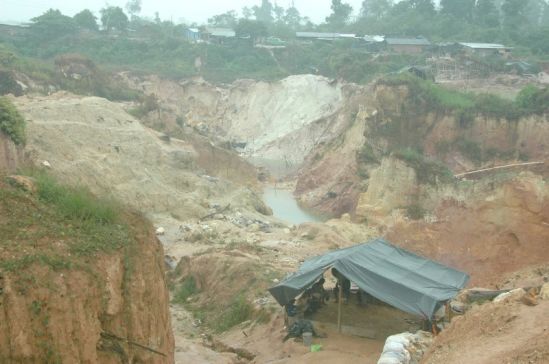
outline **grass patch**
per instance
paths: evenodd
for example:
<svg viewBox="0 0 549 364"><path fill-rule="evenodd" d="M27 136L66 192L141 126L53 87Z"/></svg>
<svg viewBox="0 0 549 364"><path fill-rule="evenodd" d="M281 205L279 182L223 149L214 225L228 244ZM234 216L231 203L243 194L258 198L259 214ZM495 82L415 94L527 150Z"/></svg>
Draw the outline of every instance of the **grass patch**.
<svg viewBox="0 0 549 364"><path fill-rule="evenodd" d="M199 292L199 291L196 285L196 282L193 276L188 276L183 282L176 290L173 297L172 302L178 304L184 305L186 303L188 298L195 294Z"/></svg>
<svg viewBox="0 0 549 364"><path fill-rule="evenodd" d="M381 85L396 86L406 85L409 89L411 101L414 105L435 111L448 112L454 112L463 127L468 127L476 115L498 118L503 118L514 122L524 116L547 113L549 109L549 88L540 89L534 86L526 86L519 94L516 101L507 100L495 95L466 93L445 88L430 81L421 79L410 74L398 74L384 77L377 82Z"/></svg>
<svg viewBox="0 0 549 364"><path fill-rule="evenodd" d="M219 333L226 331L239 324L246 321L251 319L254 314L254 309L250 303L246 299L243 295L239 295L241 296L236 297L226 309L222 311L220 315L216 319L212 326L214 330Z"/></svg>
<svg viewBox="0 0 549 364"><path fill-rule="evenodd" d="M24 119L10 100L4 97L0 97L0 130L9 136L12 141L16 144L20 145L25 143L26 139L25 134L25 121Z"/></svg>
<svg viewBox="0 0 549 364"><path fill-rule="evenodd" d="M477 165L483 161L483 155L481 146L477 142L466 139L458 139L455 143L458 150L462 155L472 161Z"/></svg>
<svg viewBox="0 0 549 364"><path fill-rule="evenodd" d="M410 148L402 149L393 153L394 157L398 158L414 169L419 183L424 184L436 184L439 182L449 182L453 180L453 174L442 162L427 160L418 150Z"/></svg>
<svg viewBox="0 0 549 364"><path fill-rule="evenodd" d="M414 220L419 220L423 219L426 214L426 210L418 203L420 202L414 202L406 207L406 216L411 219Z"/></svg>
<svg viewBox="0 0 549 364"><path fill-rule="evenodd" d="M58 184L56 180L51 176L45 173L37 173L33 176L37 184L39 198L43 201L50 204L55 205L59 212L69 219L78 220L84 222L89 222L101 225L108 224L114 224L117 220L118 212L115 204L111 201L95 198L86 188L80 187L69 187Z"/></svg>
<svg viewBox="0 0 549 364"><path fill-rule="evenodd" d="M379 163L379 160L375 154L375 153L372 146L366 143L362 146L362 147L358 152L357 156L357 160L362 163L368 164Z"/></svg>

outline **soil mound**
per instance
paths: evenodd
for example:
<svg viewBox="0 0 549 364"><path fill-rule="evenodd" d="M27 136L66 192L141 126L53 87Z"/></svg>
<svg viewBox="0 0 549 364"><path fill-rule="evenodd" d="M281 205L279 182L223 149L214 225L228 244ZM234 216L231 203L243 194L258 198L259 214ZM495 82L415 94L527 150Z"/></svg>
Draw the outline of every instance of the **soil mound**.
<svg viewBox="0 0 549 364"><path fill-rule="evenodd" d="M422 362L426 364L444 363L453 364L469 363L496 364L504 363L531 364L540 364L549 362L549 317L547 313L549 309L549 301L545 300L534 306L529 306L517 301L509 301L498 303L487 303L473 308L461 317L455 317L452 321L451 325L436 338L432 347Z"/></svg>

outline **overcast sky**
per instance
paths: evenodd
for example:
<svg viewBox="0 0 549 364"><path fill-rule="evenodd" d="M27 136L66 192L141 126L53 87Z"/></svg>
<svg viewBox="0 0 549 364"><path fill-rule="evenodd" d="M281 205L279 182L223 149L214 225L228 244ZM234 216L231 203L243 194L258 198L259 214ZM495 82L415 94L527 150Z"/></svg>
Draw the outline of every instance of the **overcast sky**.
<svg viewBox="0 0 549 364"><path fill-rule="evenodd" d="M245 6L249 7L260 4L262 0L193 0L142 0L142 15L153 17L155 12L158 11L162 19L178 22L185 21L189 23L195 22L202 23L212 16L231 10L239 10ZM26 21L43 13L50 8L59 9L63 13L71 16L83 9L87 8L98 14L99 10L107 4L124 7L126 0L6 0L0 0L0 20L9 21ZM315 22L321 22L330 12L331 0L295 0L295 5L303 16L308 16ZM347 0L346 2L352 5L356 12L360 7L362 0ZM288 7L290 0L277 0L279 6Z"/></svg>

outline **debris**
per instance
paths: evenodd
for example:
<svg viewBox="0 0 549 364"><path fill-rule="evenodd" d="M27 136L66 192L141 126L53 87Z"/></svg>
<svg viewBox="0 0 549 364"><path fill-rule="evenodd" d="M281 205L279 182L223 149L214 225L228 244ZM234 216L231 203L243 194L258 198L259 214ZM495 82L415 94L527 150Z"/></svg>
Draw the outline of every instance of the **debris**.
<svg viewBox="0 0 549 364"><path fill-rule="evenodd" d="M507 302L511 300L517 301L522 299L522 297L526 295L526 291L525 290L521 288L517 288L508 292L503 293L497 296L493 301L494 303L498 303Z"/></svg>
<svg viewBox="0 0 549 364"><path fill-rule="evenodd" d="M320 344L315 344L311 345L310 351L313 352L318 352L322 350L322 345Z"/></svg>
<svg viewBox="0 0 549 364"><path fill-rule="evenodd" d="M43 166L47 168L51 168L51 164L46 160L45 160L41 163L42 165Z"/></svg>
<svg viewBox="0 0 549 364"><path fill-rule="evenodd" d="M156 234L159 235L164 235L165 233L165 229L162 227L158 227L156 230Z"/></svg>
<svg viewBox="0 0 549 364"><path fill-rule="evenodd" d="M37 192L37 188L34 179L33 179L29 177L18 175L14 175L6 177L7 182L11 185L18 188L22 189L32 194Z"/></svg>
<svg viewBox="0 0 549 364"><path fill-rule="evenodd" d="M541 288L539 295L539 298L543 300L549 300L549 283L545 283Z"/></svg>
<svg viewBox="0 0 549 364"><path fill-rule="evenodd" d="M424 354L432 342L433 338L429 332L419 331L415 334L407 332L391 336L388 337L384 346L382 354L377 364L404 364L419 363Z"/></svg>

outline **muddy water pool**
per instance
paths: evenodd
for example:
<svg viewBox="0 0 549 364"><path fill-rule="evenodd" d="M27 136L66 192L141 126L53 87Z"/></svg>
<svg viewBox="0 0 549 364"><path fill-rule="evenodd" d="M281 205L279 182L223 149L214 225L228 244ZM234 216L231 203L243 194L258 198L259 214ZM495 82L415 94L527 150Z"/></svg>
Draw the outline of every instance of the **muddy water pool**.
<svg viewBox="0 0 549 364"><path fill-rule="evenodd" d="M268 187L264 189L263 198L264 202L273 210L274 217L295 225L307 222L323 222L322 218L314 215L301 208L290 190L282 189L278 189L274 187Z"/></svg>

